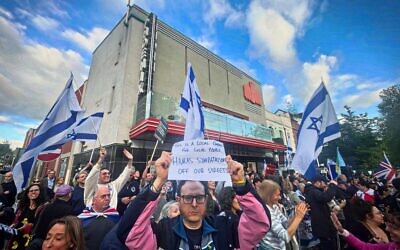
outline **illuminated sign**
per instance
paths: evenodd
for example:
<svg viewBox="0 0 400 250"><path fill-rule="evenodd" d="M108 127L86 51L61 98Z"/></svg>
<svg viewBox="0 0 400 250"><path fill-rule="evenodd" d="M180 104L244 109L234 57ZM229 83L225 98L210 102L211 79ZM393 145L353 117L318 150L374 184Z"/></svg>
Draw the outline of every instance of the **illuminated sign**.
<svg viewBox="0 0 400 250"><path fill-rule="evenodd" d="M257 105L262 106L262 101L261 94L259 90L256 85L252 82L249 82L243 85L243 90L244 98L250 102Z"/></svg>

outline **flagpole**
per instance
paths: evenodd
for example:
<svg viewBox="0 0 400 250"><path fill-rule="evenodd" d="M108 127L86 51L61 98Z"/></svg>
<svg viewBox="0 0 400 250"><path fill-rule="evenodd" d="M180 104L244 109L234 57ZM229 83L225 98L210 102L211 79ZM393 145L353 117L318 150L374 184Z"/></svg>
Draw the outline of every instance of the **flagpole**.
<svg viewBox="0 0 400 250"><path fill-rule="evenodd" d="M154 158L155 151L158 145L159 141L160 140L157 140L154 148L151 156L150 161L153 161L153 156Z"/></svg>

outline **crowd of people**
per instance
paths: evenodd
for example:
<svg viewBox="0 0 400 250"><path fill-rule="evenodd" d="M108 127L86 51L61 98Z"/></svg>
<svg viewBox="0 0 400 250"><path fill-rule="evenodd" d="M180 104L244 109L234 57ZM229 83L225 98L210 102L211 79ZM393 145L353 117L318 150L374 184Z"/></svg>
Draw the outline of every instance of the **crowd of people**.
<svg viewBox="0 0 400 250"><path fill-rule="evenodd" d="M63 177L56 177L54 170L49 170L46 177L34 180L25 190L18 194L13 179L12 172L6 172L0 190L0 249L167 249L249 249L278 249L282 250L311 249L400 249L400 176L391 181L379 180L365 175L353 176L340 175L336 180L330 180L320 173L308 180L298 173L290 172L267 176L251 168L245 169L243 165L227 155L226 160L232 183L210 181L204 182L189 180L179 182L168 180L168 171L172 158L171 153L165 152L154 162L149 161L142 174L133 167L133 155L127 150L122 151L128 163L120 175L111 181L110 170L102 166L107 152L101 147L98 161L94 165L90 163L73 177L73 185L66 185Z"/></svg>

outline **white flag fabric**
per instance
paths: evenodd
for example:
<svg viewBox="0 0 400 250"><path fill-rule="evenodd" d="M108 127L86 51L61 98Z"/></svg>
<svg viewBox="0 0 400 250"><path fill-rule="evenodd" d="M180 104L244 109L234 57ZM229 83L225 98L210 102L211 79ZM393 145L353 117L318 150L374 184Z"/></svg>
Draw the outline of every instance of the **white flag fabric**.
<svg viewBox="0 0 400 250"><path fill-rule="evenodd" d="M73 75L71 74L66 86L40 126L39 126L35 135L26 149L24 153L16 164L13 170L15 184L16 184L18 192L26 185L31 171L37 159L38 154L51 146L58 144L62 139L66 137L81 119L83 112L76 97L72 82L73 82Z"/></svg>
<svg viewBox="0 0 400 250"><path fill-rule="evenodd" d="M73 128L71 132L66 135L65 142L66 142L70 140L82 141L95 140L97 139L97 134L100 129L100 128L104 113L102 112L97 112L79 121L75 128Z"/></svg>
<svg viewBox="0 0 400 250"><path fill-rule="evenodd" d="M287 147L285 161L286 168L289 168L291 163L291 157L293 150L291 146L290 137L288 134L286 138L287 142Z"/></svg>
<svg viewBox="0 0 400 250"><path fill-rule="evenodd" d="M311 179L317 173L315 161L322 150L323 144L324 144L341 136L339 125L334 108L329 95L323 83L320 85L313 95L304 112L298 132L298 143L296 152L291 165L294 169L305 175L306 179Z"/></svg>
<svg viewBox="0 0 400 250"><path fill-rule="evenodd" d="M184 136L184 140L189 140L204 139L204 133L205 127L204 116L202 110L202 104L200 94L198 89L194 72L190 63L188 65L186 81L181 99L180 106L183 115L186 119L185 131Z"/></svg>
<svg viewBox="0 0 400 250"><path fill-rule="evenodd" d="M61 154L61 147L66 143L72 140L81 141L97 140L97 134L100 129L101 124L104 112L99 112L91 115L81 120L77 124L75 128L72 128L71 132L69 133L61 140L56 144L50 146L45 149L38 155L38 159L45 162L52 161L56 160Z"/></svg>

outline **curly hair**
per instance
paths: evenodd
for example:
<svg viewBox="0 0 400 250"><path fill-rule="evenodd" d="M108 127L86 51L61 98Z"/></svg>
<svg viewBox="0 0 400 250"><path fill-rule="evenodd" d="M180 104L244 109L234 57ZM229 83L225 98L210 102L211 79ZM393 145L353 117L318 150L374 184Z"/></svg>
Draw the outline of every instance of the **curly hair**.
<svg viewBox="0 0 400 250"><path fill-rule="evenodd" d="M35 205L38 206L44 203L48 200L46 192L43 187L39 184L31 184L26 189L23 194L20 202L18 207L23 210L29 208L30 202L30 200L28 196L29 192L29 191L33 186L37 186L38 187L40 191L38 197L33 201L37 204Z"/></svg>

